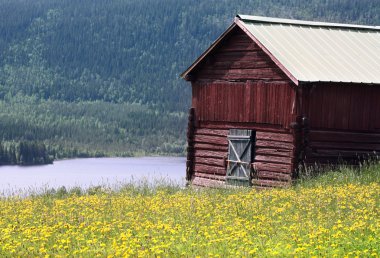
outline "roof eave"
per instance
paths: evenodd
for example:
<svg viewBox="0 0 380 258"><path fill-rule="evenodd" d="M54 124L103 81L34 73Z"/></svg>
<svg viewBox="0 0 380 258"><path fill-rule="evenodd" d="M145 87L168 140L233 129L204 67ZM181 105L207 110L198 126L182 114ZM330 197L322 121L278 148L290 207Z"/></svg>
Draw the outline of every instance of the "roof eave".
<svg viewBox="0 0 380 258"><path fill-rule="evenodd" d="M299 84L299 86L304 86L310 84L330 84L328 83L335 84L346 84L363 85L372 85L376 86L380 85L380 82L369 82L351 81L335 81L329 80L311 81L301 81L300 79Z"/></svg>
<svg viewBox="0 0 380 258"><path fill-rule="evenodd" d="M196 59L194 63L187 68L180 76L182 78L189 81L190 80L189 75L194 68L219 44L220 40L221 41L238 25L236 23L232 23L227 30L214 41L206 50Z"/></svg>
<svg viewBox="0 0 380 258"><path fill-rule="evenodd" d="M310 27L323 27L334 28L353 29L357 29L376 30L376 31L380 30L380 26L357 25L355 24L332 23L324 22L309 21L301 20L288 19L268 17L258 16L245 15L241 14L237 14L237 18L244 21L251 22L267 23L274 24L281 24L298 25L302 25Z"/></svg>

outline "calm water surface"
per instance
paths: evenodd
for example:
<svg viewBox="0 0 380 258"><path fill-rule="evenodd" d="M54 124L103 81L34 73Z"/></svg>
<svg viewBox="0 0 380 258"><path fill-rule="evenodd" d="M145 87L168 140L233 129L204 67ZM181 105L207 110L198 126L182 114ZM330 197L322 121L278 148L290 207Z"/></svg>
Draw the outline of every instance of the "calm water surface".
<svg viewBox="0 0 380 258"><path fill-rule="evenodd" d="M97 185L118 186L124 183L130 183L139 184L143 182L153 185L158 183L167 182L171 184L185 185L185 158L171 157L142 157L140 158L99 158L79 159L56 161L51 165L25 167L17 166L4 166L0 167L0 195L8 195L18 193L36 191L49 188L56 188L62 186L69 188L77 186L84 188Z"/></svg>

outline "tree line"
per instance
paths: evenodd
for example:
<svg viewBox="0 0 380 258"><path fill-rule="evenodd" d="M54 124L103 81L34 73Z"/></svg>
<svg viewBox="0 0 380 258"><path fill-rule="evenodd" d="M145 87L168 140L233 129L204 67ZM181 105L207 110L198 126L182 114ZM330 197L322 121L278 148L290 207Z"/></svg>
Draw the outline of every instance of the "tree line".
<svg viewBox="0 0 380 258"><path fill-rule="evenodd" d="M46 147L44 143L35 141L31 142L25 141L19 142L8 142L6 143L0 142L0 165L32 165L49 164L53 162L54 157L50 156Z"/></svg>
<svg viewBox="0 0 380 258"><path fill-rule="evenodd" d="M184 155L186 140L186 125L187 114L183 112L163 112L152 109L143 104L112 103L100 101L84 102L65 102L54 100L40 100L35 97L17 96L0 102L0 129L2 140L8 142L34 141L43 142L54 157L59 158L103 156L115 156L158 155L162 154L171 155Z"/></svg>

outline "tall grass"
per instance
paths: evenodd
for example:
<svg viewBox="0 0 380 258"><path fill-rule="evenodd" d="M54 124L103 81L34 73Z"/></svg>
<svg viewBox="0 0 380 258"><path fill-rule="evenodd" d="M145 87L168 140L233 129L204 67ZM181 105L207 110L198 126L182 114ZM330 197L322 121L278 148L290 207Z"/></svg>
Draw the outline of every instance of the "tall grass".
<svg viewBox="0 0 380 258"><path fill-rule="evenodd" d="M304 170L300 173L300 177L296 180L295 185L297 187L311 187L333 185L339 185L352 183L357 184L380 183L380 161L377 159L362 161L360 164L355 166L344 164L337 166L326 167L321 167L317 165L313 167Z"/></svg>

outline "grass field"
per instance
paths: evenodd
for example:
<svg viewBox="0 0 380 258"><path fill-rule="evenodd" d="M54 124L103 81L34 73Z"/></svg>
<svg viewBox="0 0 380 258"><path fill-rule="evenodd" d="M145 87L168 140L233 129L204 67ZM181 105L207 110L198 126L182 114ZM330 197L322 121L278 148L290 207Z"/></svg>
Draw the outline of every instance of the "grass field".
<svg viewBox="0 0 380 258"><path fill-rule="evenodd" d="M300 182L291 188L259 191L249 189L219 190L206 189L202 190L160 187L156 189L131 187L127 186L117 191L95 188L83 193L78 188L68 192L62 190L24 198L0 198L0 257L35 257L65 257L70 256L81 257L177 257L181 256L196 257L238 257L242 256L279 257L320 257L378 257L380 253L380 165L373 165L357 171L343 169Z"/></svg>

